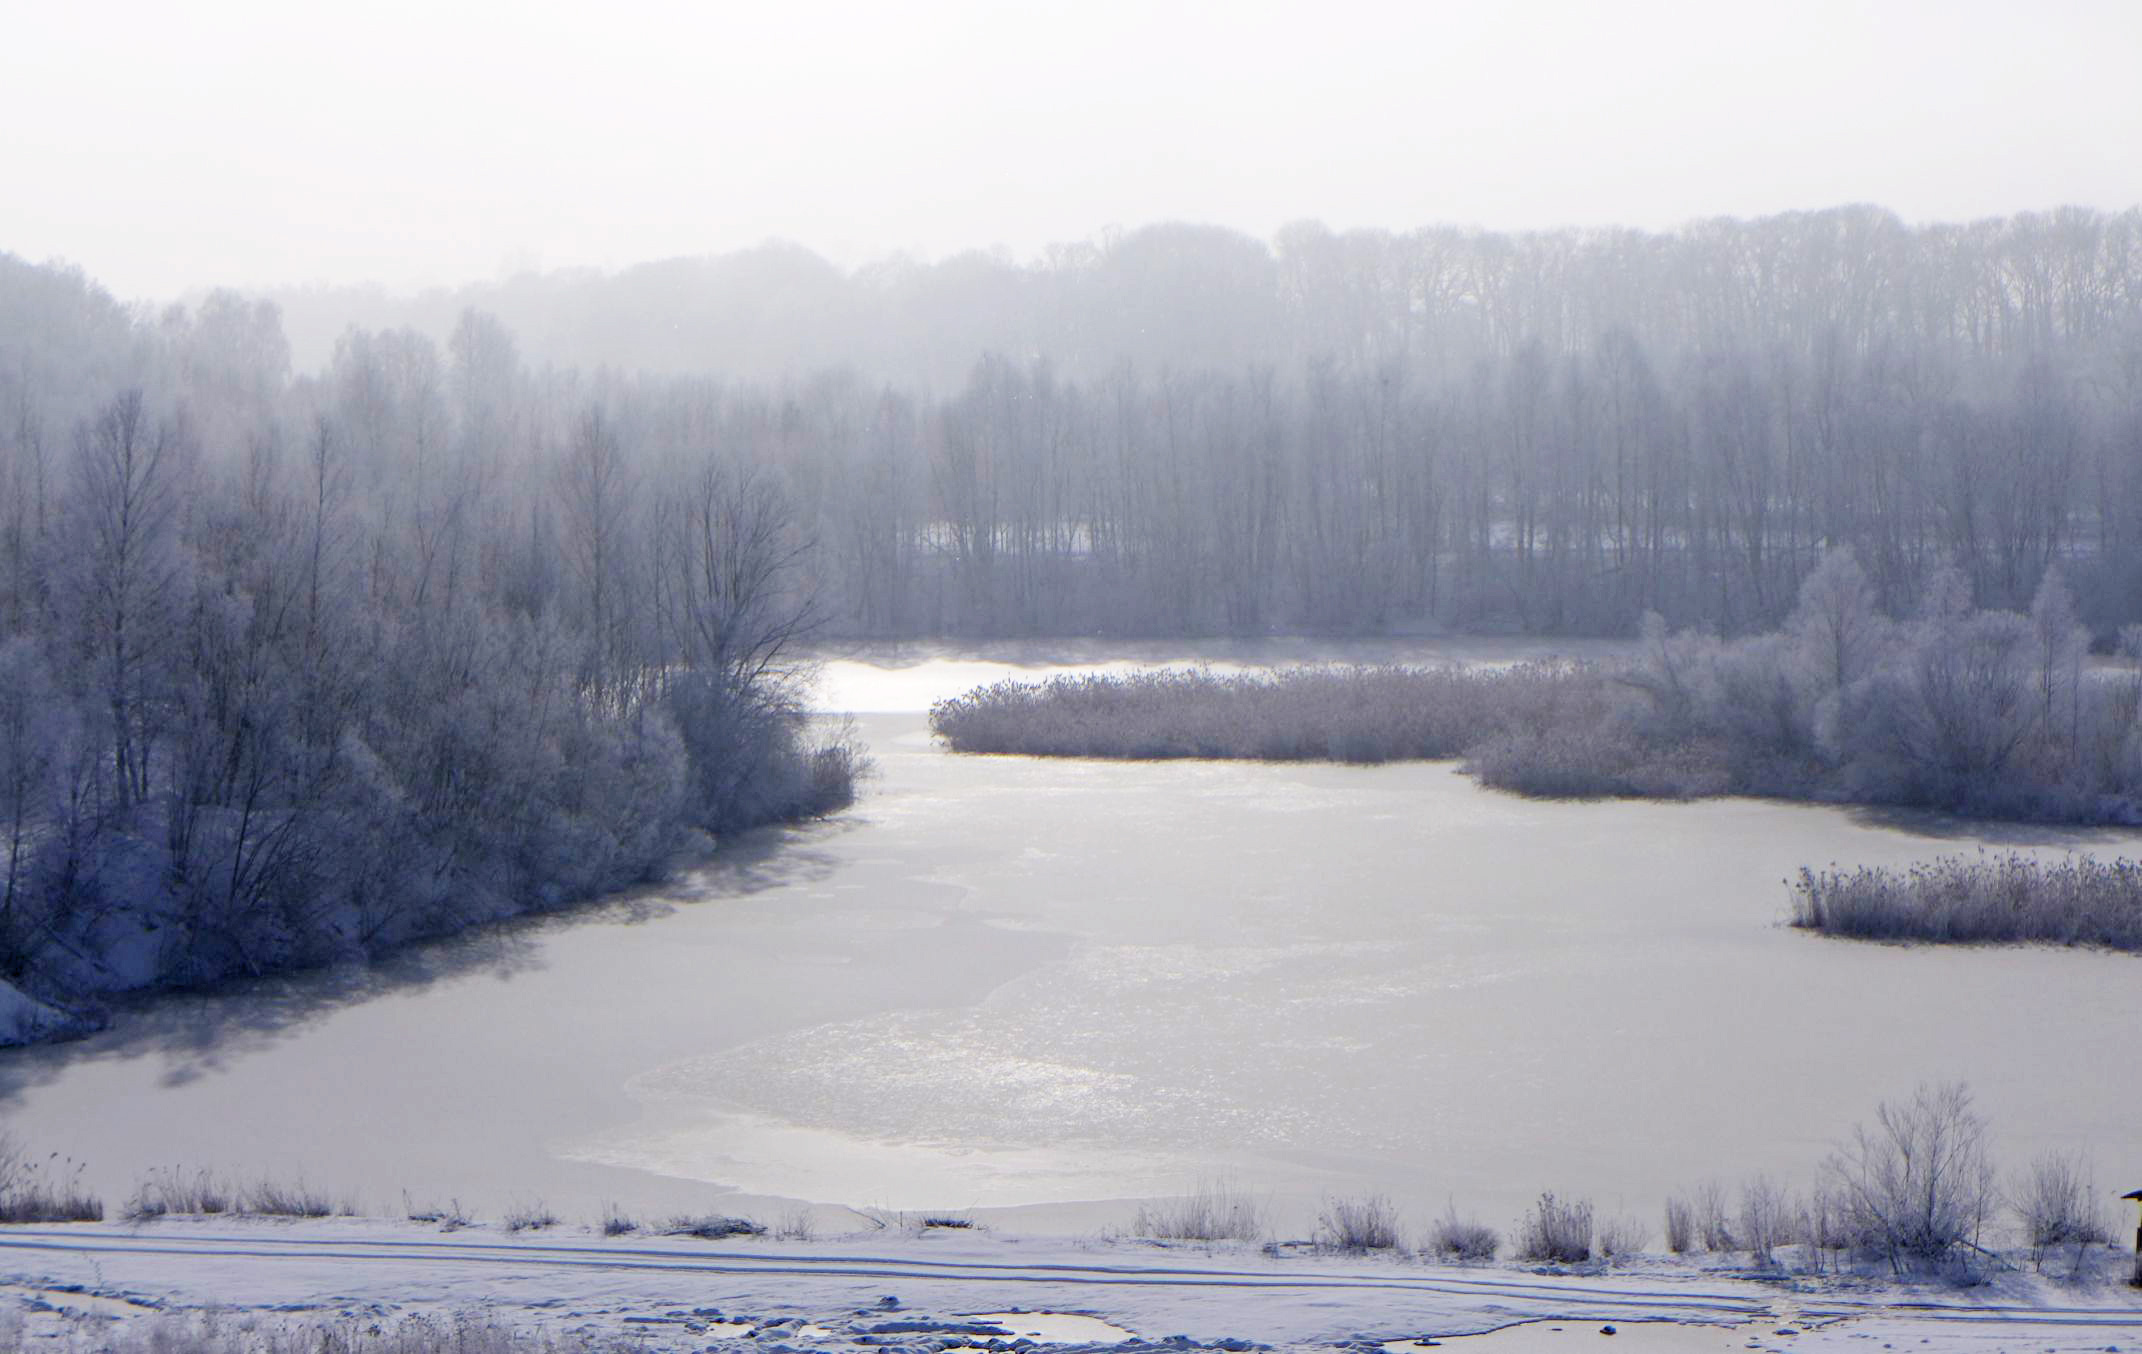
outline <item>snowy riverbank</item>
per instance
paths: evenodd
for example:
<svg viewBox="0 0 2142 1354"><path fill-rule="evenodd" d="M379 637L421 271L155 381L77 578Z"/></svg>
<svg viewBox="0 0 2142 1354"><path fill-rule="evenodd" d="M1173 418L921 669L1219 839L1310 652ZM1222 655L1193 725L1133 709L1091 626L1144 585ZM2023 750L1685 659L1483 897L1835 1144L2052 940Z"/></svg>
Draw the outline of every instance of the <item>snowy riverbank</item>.
<svg viewBox="0 0 2142 1354"><path fill-rule="evenodd" d="M888 1230L807 1241L698 1241L561 1226L513 1235L482 1226L443 1233L433 1226L363 1219L305 1221L167 1218L153 1223L0 1228L0 1329L27 1347L120 1348L212 1313L224 1333L321 1324L392 1330L397 1321L476 1315L496 1326L590 1346L624 1338L647 1350L959 1350L1008 1345L1036 1330L1051 1344L1297 1350L1368 1347L1500 1330L1496 1337L1452 1345L1486 1351L1593 1346L1602 1327L1616 1327L1615 1350L1773 1349L2094 1350L2142 1348L2142 1294L2111 1281L2070 1285L2016 1269L1972 1290L1801 1276L1767 1279L1658 1258L1590 1276L1218 1246L1163 1246L1117 1239ZM2098 1253L2102 1276L2124 1272L2112 1254Z"/></svg>

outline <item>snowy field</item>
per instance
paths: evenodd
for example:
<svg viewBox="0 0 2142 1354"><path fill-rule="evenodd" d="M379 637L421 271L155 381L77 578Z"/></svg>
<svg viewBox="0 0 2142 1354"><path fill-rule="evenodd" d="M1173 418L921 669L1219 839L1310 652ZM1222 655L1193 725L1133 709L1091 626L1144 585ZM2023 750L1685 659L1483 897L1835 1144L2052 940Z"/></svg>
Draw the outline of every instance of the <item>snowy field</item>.
<svg viewBox="0 0 2142 1354"><path fill-rule="evenodd" d="M1654 1260L1591 1276L1538 1273L1512 1267L1461 1268L1259 1249L896 1229L803 1242L700 1242L559 1227L517 1235L351 1219L296 1223L168 1218L147 1226L85 1225L0 1229L0 1319L30 1347L104 1348L212 1310L224 1331L306 1323L389 1325L400 1318L478 1313L501 1325L562 1335L627 1336L648 1350L960 1350L1031 1338L1038 1344L1303 1349L1415 1349L1423 1339L1486 1352L1599 1348L1601 1327L1615 1327L1615 1351L1911 1349L2074 1351L2142 1348L2142 1294L2113 1284L2064 1285L2018 1270L1976 1289L1882 1287L1861 1280L1769 1279Z"/></svg>

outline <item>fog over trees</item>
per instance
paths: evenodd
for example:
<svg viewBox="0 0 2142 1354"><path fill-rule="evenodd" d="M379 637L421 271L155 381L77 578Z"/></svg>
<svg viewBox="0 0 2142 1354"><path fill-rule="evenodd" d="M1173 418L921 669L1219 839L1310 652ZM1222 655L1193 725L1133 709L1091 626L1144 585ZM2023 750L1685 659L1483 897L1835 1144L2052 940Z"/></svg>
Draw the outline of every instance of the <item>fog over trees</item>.
<svg viewBox="0 0 2142 1354"><path fill-rule="evenodd" d="M477 917L604 891L656 870L688 836L820 810L847 797L848 750L812 745L786 674L803 636L1352 633L1443 627L1633 636L1640 620L1748 635L1791 621L1834 689L1874 690L1872 610L1898 618L2010 609L2008 648L2142 621L2142 215L2073 210L1916 229L1869 207L1697 224L1673 234L1284 231L1269 244L1209 226L1162 225L1054 250L1027 264L983 254L842 272L792 247L648 265L611 276L539 275L401 301L352 290L251 298L221 290L161 312L125 308L75 269L0 259L0 977L62 968L79 985L199 978L349 952ZM2074 654L2044 654L2015 718L2079 727ZM1865 579L1829 602L1802 583L1836 547L1849 547Z"/></svg>
<svg viewBox="0 0 2142 1354"><path fill-rule="evenodd" d="M416 342L403 328L448 342L471 309L505 327L532 361L526 404L610 400L623 427L695 422L787 482L823 546L814 567L836 629L861 635L1369 631L1418 624L1628 634L1644 611L1739 632L1778 622L1824 547L1853 546L1889 612L1910 612L1936 563L1953 559L1981 605L2026 608L2047 564L2064 560L2088 622L2101 632L2135 618L2142 463L2142 214L2070 210L1917 228L1871 206L1700 223L1674 233L1285 230L1269 244L1211 226L1162 225L1056 249L1029 263L975 253L928 265L894 260L848 273L786 245L599 275L533 275L400 301L357 289L280 296L297 348L345 384Z"/></svg>

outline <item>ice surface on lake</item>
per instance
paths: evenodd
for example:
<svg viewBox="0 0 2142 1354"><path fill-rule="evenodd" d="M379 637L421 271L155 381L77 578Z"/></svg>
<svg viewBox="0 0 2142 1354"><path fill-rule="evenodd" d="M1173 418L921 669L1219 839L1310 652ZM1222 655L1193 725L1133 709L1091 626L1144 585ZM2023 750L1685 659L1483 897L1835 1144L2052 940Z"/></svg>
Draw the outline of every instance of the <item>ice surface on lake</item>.
<svg viewBox="0 0 2142 1354"><path fill-rule="evenodd" d="M2136 853L2131 836L1915 820L1923 831L1840 810L1749 801L1550 803L1482 792L1447 763L1382 766L1106 763L951 756L930 745L918 706L976 679L979 660L954 656L879 670L848 659L828 668L829 689L897 710L860 719L882 774L845 819L741 844L691 879L564 917L487 932L355 973L313 974L127 1013L103 1036L0 1059L11 1126L26 1142L83 1158L107 1200L123 1200L145 1168L176 1163L305 1180L391 1210L405 1191L490 1208L533 1197L583 1219L612 1199L647 1217L709 1209L779 1218L778 1197L891 1209L1003 1207L1151 1196L1224 1172L1304 1224L1323 1194L1382 1189L1422 1220L1455 1203L1505 1228L1541 1189L1591 1195L1605 1212L1652 1217L1667 1191L1757 1172L1799 1181L1876 1101L1933 1078L1970 1079L2009 1165L2047 1148L2117 1149L2142 1121L2142 1081L2126 1076L2142 959L2085 952L1895 948L1819 939L1784 928L1785 877L1802 864L1898 864L1974 846ZM1078 1224L1128 1221L1124 1203Z"/></svg>

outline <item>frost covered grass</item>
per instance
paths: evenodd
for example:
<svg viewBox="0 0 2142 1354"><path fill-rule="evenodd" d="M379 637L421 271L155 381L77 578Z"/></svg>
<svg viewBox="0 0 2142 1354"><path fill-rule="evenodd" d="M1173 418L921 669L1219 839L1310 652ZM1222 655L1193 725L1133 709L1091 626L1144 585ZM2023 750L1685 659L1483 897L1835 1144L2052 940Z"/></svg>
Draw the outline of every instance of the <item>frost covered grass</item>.
<svg viewBox="0 0 2142 1354"><path fill-rule="evenodd" d="M547 1229L558 1224L560 1220L541 1200L526 1204L517 1204L508 1209L501 1221L502 1228L511 1235L524 1231Z"/></svg>
<svg viewBox="0 0 2142 1354"><path fill-rule="evenodd" d="M405 1191L403 1199L405 1216L409 1221L438 1225L441 1231L451 1232L472 1226L474 1222L457 1197L444 1204L414 1204Z"/></svg>
<svg viewBox="0 0 2142 1354"><path fill-rule="evenodd" d="M1221 758L1285 761L1328 760L1361 764L1460 757L1488 735L1524 727L1572 728L1600 720L1618 697L1594 668L1575 663L1538 662L1502 669L1391 666L1305 667L1266 673L1223 674L1200 670L1061 676L1037 683L1003 681L935 704L930 712L931 729L956 751L1134 759Z"/></svg>
<svg viewBox="0 0 2142 1354"><path fill-rule="evenodd" d="M1518 1234L1516 1253L1521 1260L1545 1263L1579 1263L1592 1259L1594 1235L1593 1207L1589 1200L1562 1200L1550 1192L1543 1193L1523 1221Z"/></svg>
<svg viewBox="0 0 2142 1354"><path fill-rule="evenodd" d="M2012 853L1948 856L1903 870L1874 867L1822 870L1802 869L1792 885L1792 925L1829 934L1863 939L1965 943L2044 942L2142 952L2142 862L2069 857L2052 863Z"/></svg>
<svg viewBox="0 0 2142 1354"><path fill-rule="evenodd" d="M1347 1253L1394 1250L1400 1246L1401 1229L1398 1211L1386 1196L1370 1195L1327 1199L1319 1213L1315 1237L1321 1246Z"/></svg>
<svg viewBox="0 0 2142 1354"><path fill-rule="evenodd" d="M81 1185L82 1164L55 1152L39 1159L29 1152L13 1134L0 1129L0 1224L103 1220L103 1201Z"/></svg>
<svg viewBox="0 0 2142 1354"><path fill-rule="evenodd" d="M263 1177L245 1185L234 1185L207 1170L186 1171L176 1167L151 1169L137 1184L123 1211L129 1221L144 1222L167 1216L209 1216L228 1214L263 1217L320 1218L335 1215L354 1216L359 1212L354 1198L333 1196L300 1180L286 1181Z"/></svg>
<svg viewBox="0 0 2142 1354"><path fill-rule="evenodd" d="M1639 1219L1628 1216L1616 1216L1600 1222L1597 1227L1596 1239L1598 1254L1605 1259L1620 1259L1635 1256L1644 1252L1650 1241L1649 1226Z"/></svg>
<svg viewBox="0 0 2142 1354"><path fill-rule="evenodd" d="M1259 1242L1268 1232L1263 1203L1229 1180L1201 1180L1189 1195L1139 1205L1132 1229L1136 1235L1161 1240Z"/></svg>
<svg viewBox="0 0 2142 1354"><path fill-rule="evenodd" d="M204 1169L188 1171L173 1167L151 1169L138 1183L123 1212L128 1221L143 1222L169 1215L194 1216L212 1216L232 1212L237 1202L234 1192L212 1172Z"/></svg>
<svg viewBox="0 0 2142 1354"><path fill-rule="evenodd" d="M357 1211L353 1200L333 1198L325 1192L307 1185L303 1180L285 1181L263 1178L246 1188L242 1197L241 1211L258 1216L319 1218L337 1214L354 1215Z"/></svg>
<svg viewBox="0 0 2142 1354"><path fill-rule="evenodd" d="M1501 1238L1494 1229L1474 1219L1461 1217L1453 1206L1431 1226L1421 1247L1425 1253L1447 1262L1478 1263L1493 1260L1501 1247Z"/></svg>

